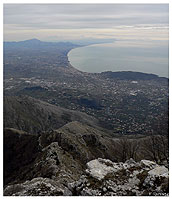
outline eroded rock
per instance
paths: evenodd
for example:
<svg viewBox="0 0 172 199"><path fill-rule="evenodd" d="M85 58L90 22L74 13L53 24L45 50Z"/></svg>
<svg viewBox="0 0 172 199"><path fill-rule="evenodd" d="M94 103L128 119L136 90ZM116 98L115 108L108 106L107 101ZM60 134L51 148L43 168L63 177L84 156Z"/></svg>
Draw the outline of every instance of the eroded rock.
<svg viewBox="0 0 172 199"><path fill-rule="evenodd" d="M94 178L99 179L97 180L102 180L105 176L117 171L119 169L118 165L113 163L112 161L100 158L93 160L87 163L87 168L86 172L91 176Z"/></svg>
<svg viewBox="0 0 172 199"><path fill-rule="evenodd" d="M141 160L140 163L142 167L145 167L151 169L155 168L157 165L155 162L148 160Z"/></svg>
<svg viewBox="0 0 172 199"><path fill-rule="evenodd" d="M24 182L24 183L7 186L4 191L4 195L6 196L10 194L10 195L15 196L46 196L55 196L62 195L64 194L64 190L60 188L58 184L53 180L46 178L38 177L40 178L35 178L30 181L28 181Z"/></svg>
<svg viewBox="0 0 172 199"><path fill-rule="evenodd" d="M132 159L128 160L124 163L115 163L109 160L98 158L87 163L87 167L86 172L78 182L79 184L76 182L68 184L73 195L90 196L98 196L102 195L107 196L141 196L145 195L150 196L152 195L157 196L168 195L168 170L165 166L160 166L153 162L148 160L143 160L139 162L136 162Z"/></svg>

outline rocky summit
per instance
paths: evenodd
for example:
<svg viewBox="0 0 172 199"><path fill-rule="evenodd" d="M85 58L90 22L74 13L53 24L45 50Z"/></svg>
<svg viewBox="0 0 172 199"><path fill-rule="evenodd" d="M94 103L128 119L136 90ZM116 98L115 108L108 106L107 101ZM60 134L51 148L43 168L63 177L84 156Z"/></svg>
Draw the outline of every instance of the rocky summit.
<svg viewBox="0 0 172 199"><path fill-rule="evenodd" d="M123 140L114 137L110 134L81 123L76 121L65 124L63 127L51 131L34 134L12 128L5 128L4 131L4 192L4 196L131 196L157 196L168 195L169 191L169 174L167 162L162 161L160 162L153 161L152 157L145 153L144 143L149 141L150 137L139 142L140 148L135 148L135 141L131 139L127 141L123 138ZM136 151L140 150L140 154L131 157ZM149 159L144 158L141 154ZM124 158L123 153L126 155Z"/></svg>
<svg viewBox="0 0 172 199"><path fill-rule="evenodd" d="M106 159L98 158L87 163L87 168L84 175L82 175L79 181L69 184L68 187L72 193L76 195L87 196L146 196L144 195L150 196L154 195L155 196L163 196L168 194L168 169L153 162L148 160L143 160L139 162L136 162L132 159L127 160L125 163L115 163L111 161Z"/></svg>
<svg viewBox="0 0 172 199"><path fill-rule="evenodd" d="M116 163L111 161L107 159L98 158L90 161L86 165L86 169L84 173L80 176L79 180L68 183L64 186L60 186L56 179L52 179L39 177L19 184L15 184L7 186L4 191L4 195L21 196L44 196L42 195L51 196L59 195L68 196L167 196L169 191L168 183L169 179L169 171L165 166L161 166L157 164L152 161L146 160L141 160L140 162L136 162L132 159L127 160L125 163L120 162Z"/></svg>

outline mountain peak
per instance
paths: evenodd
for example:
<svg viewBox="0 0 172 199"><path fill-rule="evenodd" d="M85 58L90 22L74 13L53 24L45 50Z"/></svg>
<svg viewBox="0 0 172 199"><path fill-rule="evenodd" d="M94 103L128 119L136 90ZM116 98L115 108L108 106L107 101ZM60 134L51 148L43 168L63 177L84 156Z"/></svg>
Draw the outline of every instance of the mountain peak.
<svg viewBox="0 0 172 199"><path fill-rule="evenodd" d="M31 39L22 41L23 42L28 42L26 43L31 42L38 42L36 43L40 42L41 42L41 41L35 38Z"/></svg>

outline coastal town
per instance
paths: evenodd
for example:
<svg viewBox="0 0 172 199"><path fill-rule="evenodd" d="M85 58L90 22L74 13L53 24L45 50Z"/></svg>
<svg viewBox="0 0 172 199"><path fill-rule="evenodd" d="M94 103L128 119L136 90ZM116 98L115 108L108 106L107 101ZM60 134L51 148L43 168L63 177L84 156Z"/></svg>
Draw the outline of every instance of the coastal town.
<svg viewBox="0 0 172 199"><path fill-rule="evenodd" d="M152 126L168 116L168 81L146 80L121 80L102 77L101 74L85 73L77 70L70 65L64 69L60 67L56 68L56 78L48 78L33 77L27 78L25 77L5 79L4 82L5 87L4 90L6 95L27 95L46 101L51 104L52 104L73 110L84 112L95 117L99 120L103 127L114 131L114 133L126 133L131 134L144 133L148 133L152 131Z"/></svg>

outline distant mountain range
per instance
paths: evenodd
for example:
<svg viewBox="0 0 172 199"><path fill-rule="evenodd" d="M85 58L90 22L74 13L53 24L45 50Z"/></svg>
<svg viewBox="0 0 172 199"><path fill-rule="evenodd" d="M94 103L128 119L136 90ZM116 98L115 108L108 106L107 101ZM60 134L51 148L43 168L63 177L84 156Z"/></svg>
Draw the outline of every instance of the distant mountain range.
<svg viewBox="0 0 172 199"><path fill-rule="evenodd" d="M69 47L75 47L80 46L75 44L74 44L70 42L49 42L41 41L37 39L30 39L28 40L21 41L15 42L4 42L4 47L5 49L12 48L28 48L28 49L32 48L36 49L53 48L58 47L58 48L62 47L60 48Z"/></svg>
<svg viewBox="0 0 172 199"><path fill-rule="evenodd" d="M64 44L69 45L73 44L70 42L48 42L39 40L34 38L35 39L31 39L22 41L5 41L4 44L8 46L11 46L9 45L14 46L31 46L35 45L33 46L39 46L37 45L41 46L46 45L46 46L51 45L55 46L60 45L66 45Z"/></svg>
<svg viewBox="0 0 172 199"><path fill-rule="evenodd" d="M81 45L87 45L98 44L107 43L111 43L117 41L114 39L95 39L97 38L90 39L92 38L84 39L67 40L62 41L60 40L48 41L41 41L35 38L32 39L21 41L16 42L12 41L8 42L10 41L7 41L3 42L7 45L17 45L15 46L20 45L24 46L33 45L42 45L43 43L44 42L45 45L55 45L60 44L71 45L72 42L72 44Z"/></svg>

